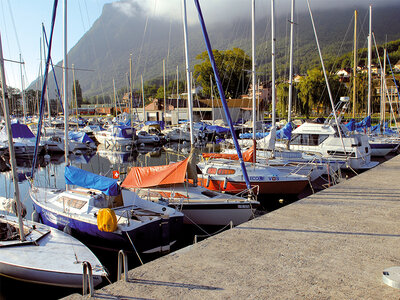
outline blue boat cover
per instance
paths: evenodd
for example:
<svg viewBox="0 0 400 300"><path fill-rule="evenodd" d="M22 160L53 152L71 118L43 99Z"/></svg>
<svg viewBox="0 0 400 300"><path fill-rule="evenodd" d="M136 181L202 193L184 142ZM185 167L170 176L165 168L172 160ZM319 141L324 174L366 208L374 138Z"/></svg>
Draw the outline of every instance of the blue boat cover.
<svg viewBox="0 0 400 300"><path fill-rule="evenodd" d="M253 138L253 133L240 133L239 136L239 138L244 139L249 139ZM268 135L270 133L268 132L256 132L256 139L260 139Z"/></svg>
<svg viewBox="0 0 400 300"><path fill-rule="evenodd" d="M83 143L94 143L92 139L84 132L73 131L69 131L68 134L69 139L72 140Z"/></svg>
<svg viewBox="0 0 400 300"><path fill-rule="evenodd" d="M147 121L146 120L145 125L160 125L161 130L163 130L165 127L165 122L163 121Z"/></svg>
<svg viewBox="0 0 400 300"><path fill-rule="evenodd" d="M206 128L206 130L212 131L216 134L224 134L229 132L229 128L227 128L215 125L207 125Z"/></svg>
<svg viewBox="0 0 400 300"><path fill-rule="evenodd" d="M372 117L368 116L366 117L361 121L355 124L355 125L357 129L362 128L366 128L371 127L371 118Z"/></svg>
<svg viewBox="0 0 400 300"><path fill-rule="evenodd" d="M348 130L350 131L354 131L356 128L356 124L354 119L352 119L345 125Z"/></svg>
<svg viewBox="0 0 400 300"><path fill-rule="evenodd" d="M279 139L285 139L290 140L291 138L292 131L293 129L292 124L293 123L289 122L281 129L276 132L276 138Z"/></svg>
<svg viewBox="0 0 400 300"><path fill-rule="evenodd" d="M114 179L95 174L81 169L73 166L65 166L65 176L66 184L75 185L86 188L94 189L102 191L105 194L111 196L116 196L120 194L119 186L116 179Z"/></svg>
<svg viewBox="0 0 400 300"><path fill-rule="evenodd" d="M132 139L133 137L134 131L132 127L128 126L124 126L120 125L121 126L113 126L112 132L115 137L120 137Z"/></svg>
<svg viewBox="0 0 400 300"><path fill-rule="evenodd" d="M18 123L12 123L11 126L12 134L13 138L35 138L35 136L26 124L21 124L17 122ZM3 140L8 140L6 128L6 126L4 126L0 133L0 139Z"/></svg>

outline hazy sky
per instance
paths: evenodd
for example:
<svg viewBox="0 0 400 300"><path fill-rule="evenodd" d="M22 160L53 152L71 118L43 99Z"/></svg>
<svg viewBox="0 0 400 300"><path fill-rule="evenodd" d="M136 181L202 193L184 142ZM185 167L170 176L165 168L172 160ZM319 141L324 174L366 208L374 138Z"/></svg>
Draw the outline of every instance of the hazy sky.
<svg viewBox="0 0 400 300"><path fill-rule="evenodd" d="M0 0L0 31L2 40L4 59L19 60L20 53L25 64L24 79L25 87L38 76L40 61L40 38L42 34L42 23L44 23L48 38L50 34L50 30L53 1L47 0ZM100 15L104 4L112 2L114 7L129 16L133 16L139 12L152 16L164 17L181 21L181 6L182 0L125 0L121 1L109 0L68 0L68 48L72 48ZM235 18L250 18L251 12L251 0L199 0L207 23L217 20L221 21L224 17ZM316 10L322 7L326 9L346 6L363 8L369 4L376 5L383 5L396 2L399 0L309 0L312 9ZM63 7L64 0L59 0L52 53L53 62L56 63L62 59L63 35L62 25ZM5 62L7 84L21 89L21 81L19 65L13 63ZM269 18L271 0L256 0L256 18ZM188 17L189 23L194 24L198 22L193 0L187 0ZM291 0L276 0L276 14L288 13ZM296 9L300 11L306 9L306 0L296 0Z"/></svg>

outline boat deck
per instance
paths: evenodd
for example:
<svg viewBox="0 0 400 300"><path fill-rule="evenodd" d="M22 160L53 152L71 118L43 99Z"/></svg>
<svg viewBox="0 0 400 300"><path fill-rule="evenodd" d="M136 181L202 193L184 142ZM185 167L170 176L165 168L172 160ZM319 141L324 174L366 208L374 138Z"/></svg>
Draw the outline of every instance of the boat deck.
<svg viewBox="0 0 400 300"><path fill-rule="evenodd" d="M120 281L96 291L94 296L99 299L131 299L135 298L156 299L399 299L400 291L383 283L382 276L384 269L400 265L400 187L397 179L400 171L400 155L374 168L325 190L193 245L129 271L129 282ZM82 299L81 295L73 294L68 299Z"/></svg>

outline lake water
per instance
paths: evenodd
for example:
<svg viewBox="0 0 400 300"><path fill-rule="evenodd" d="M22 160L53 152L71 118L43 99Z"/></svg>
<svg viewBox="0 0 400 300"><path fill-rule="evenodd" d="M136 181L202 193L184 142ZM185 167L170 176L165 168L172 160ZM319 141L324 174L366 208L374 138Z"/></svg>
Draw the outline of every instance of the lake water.
<svg viewBox="0 0 400 300"><path fill-rule="evenodd" d="M188 149L180 148L178 152L165 152L158 148L140 148L129 153L111 152L99 148L97 152L87 153L79 155L70 155L71 164L82 169L105 176L112 177L112 171L117 170L121 172L121 181L125 178L128 168L132 166L142 166L161 165L180 160L188 156ZM81 291L62 288L40 286L21 282L6 278L0 277L0 299L19 299L37 295L41 298L48 299L56 299ZM34 180L34 185L56 187L61 189L65 188L64 170L65 166L64 155L60 154L47 157L40 157L38 167L35 173ZM19 184L20 198L27 210L27 219L31 217L33 207L29 194L30 182L25 178L31 176L31 159L18 159ZM273 198L269 196L258 199L263 206L257 212L258 216L295 201L297 197L287 197L283 196ZM117 265L117 253L103 252L96 249L92 249L109 271L111 275L111 280L115 280ZM1 172L0 177L0 196L7 197L13 197L13 186L11 172ZM182 239L176 248L180 248L192 243L195 234L204 234L203 230L192 227L184 228ZM129 257L130 268L138 266L140 261L135 257ZM207 233L214 233L219 228L203 228ZM311 189L307 189L300 197L306 196L311 193ZM145 262L153 259L158 256L144 257ZM174 151L178 146L173 144Z"/></svg>

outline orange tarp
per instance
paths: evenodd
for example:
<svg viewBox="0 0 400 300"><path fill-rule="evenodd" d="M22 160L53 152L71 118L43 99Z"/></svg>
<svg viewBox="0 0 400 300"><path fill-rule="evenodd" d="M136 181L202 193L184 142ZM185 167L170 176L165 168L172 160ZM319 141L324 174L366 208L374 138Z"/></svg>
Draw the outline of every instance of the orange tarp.
<svg viewBox="0 0 400 300"><path fill-rule="evenodd" d="M205 158L221 158L234 160L238 160L238 155L236 154L216 153L202 153L202 156ZM253 146L250 148L242 153L243 159L246 162L253 162L254 154L254 148Z"/></svg>
<svg viewBox="0 0 400 300"><path fill-rule="evenodd" d="M140 188L151 187L169 184L184 183L189 157L184 160L179 162L168 165L145 167L132 167L129 173L126 178L123 182L121 186L127 188Z"/></svg>

